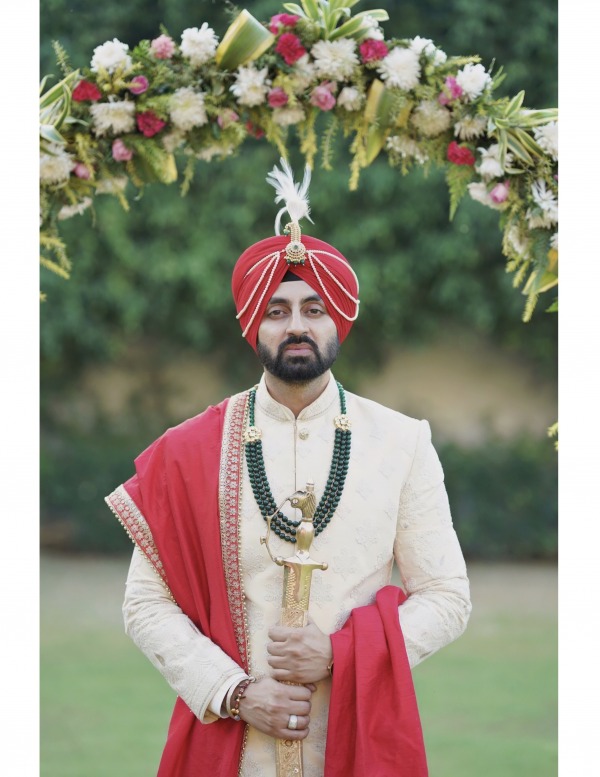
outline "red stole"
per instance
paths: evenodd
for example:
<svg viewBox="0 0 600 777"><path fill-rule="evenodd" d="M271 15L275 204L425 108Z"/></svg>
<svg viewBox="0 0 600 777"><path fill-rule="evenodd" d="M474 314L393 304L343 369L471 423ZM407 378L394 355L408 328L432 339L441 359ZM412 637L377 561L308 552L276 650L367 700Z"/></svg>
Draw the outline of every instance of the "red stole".
<svg viewBox="0 0 600 777"><path fill-rule="evenodd" d="M415 692L398 615L398 607L407 597L401 589L390 585L380 590L373 605L355 608L341 630L331 635L334 657L334 670L329 715L324 774L328 777L428 777L427 763Z"/></svg>
<svg viewBox="0 0 600 777"><path fill-rule="evenodd" d="M225 581L219 517L219 476L224 419L227 405L225 401L164 434L135 460L136 475L123 485L148 523L169 588L176 602L201 631L246 669L246 655L242 656L235 635ZM175 705L157 777L200 777L204 775L234 777L238 772L245 726L231 719L223 719L207 725L201 723L179 697Z"/></svg>
<svg viewBox="0 0 600 777"><path fill-rule="evenodd" d="M243 597L238 554L238 498L243 459L242 434L246 393L224 402L166 432L135 460L136 474L106 500L167 585L177 603L200 630L248 671ZM389 586L378 592L376 604L354 610L344 627L332 637L335 658L324 777L427 777L425 754L412 680L398 618L398 605L406 598L400 590ZM179 697L174 709L157 777L237 777L246 726L227 718L203 725Z"/></svg>

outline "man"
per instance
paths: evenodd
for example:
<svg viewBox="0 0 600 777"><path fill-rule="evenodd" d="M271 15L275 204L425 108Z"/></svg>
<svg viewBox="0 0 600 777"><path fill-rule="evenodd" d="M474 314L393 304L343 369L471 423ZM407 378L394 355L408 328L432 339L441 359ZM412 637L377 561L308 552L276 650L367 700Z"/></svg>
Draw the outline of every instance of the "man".
<svg viewBox="0 0 600 777"><path fill-rule="evenodd" d="M233 272L232 289L243 333L265 367L259 385L168 431L136 459L136 475L106 499L136 543L127 583L124 611L127 632L178 694L159 773L160 777L277 775L275 740L302 741L304 776L425 777L427 769L410 668L463 632L471 609L464 561L452 526L441 467L430 441L429 426L347 392L332 377L330 369L358 313L358 282L345 257L329 244L300 234L299 218L308 214L305 185L276 188L291 217L291 238L273 236L244 251ZM300 630L279 626L283 575L261 542L269 523L272 554L283 557L293 554L298 517L282 503L312 480L317 499L311 555L329 567L313 574L309 624ZM395 560L407 595L388 585Z"/></svg>

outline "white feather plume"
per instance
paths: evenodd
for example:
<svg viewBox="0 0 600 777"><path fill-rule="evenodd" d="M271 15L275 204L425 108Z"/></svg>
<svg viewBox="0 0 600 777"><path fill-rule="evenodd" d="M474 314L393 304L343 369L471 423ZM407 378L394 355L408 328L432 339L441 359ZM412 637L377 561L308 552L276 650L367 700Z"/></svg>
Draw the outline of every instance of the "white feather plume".
<svg viewBox="0 0 600 777"><path fill-rule="evenodd" d="M274 166L273 170L268 174L266 179L276 190L275 203L283 201L285 204L278 213L275 222L275 233L279 236L281 219L286 210L292 222L297 222L306 217L313 223L310 217L310 210L308 196L308 192L311 176L311 169L306 165L302 184L294 182L293 171L285 159L280 158L281 170Z"/></svg>

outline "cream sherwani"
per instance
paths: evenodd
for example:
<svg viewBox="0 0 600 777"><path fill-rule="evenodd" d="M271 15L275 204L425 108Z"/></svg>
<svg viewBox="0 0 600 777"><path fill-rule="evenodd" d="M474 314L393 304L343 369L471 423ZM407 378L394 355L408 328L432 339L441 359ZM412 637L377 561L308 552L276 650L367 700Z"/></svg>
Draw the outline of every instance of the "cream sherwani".
<svg viewBox="0 0 600 777"><path fill-rule="evenodd" d="M469 589L464 560L453 527L440 463L432 445L428 422L415 420L366 399L347 393L347 412L352 424L351 460L344 490L331 524L312 542L311 557L329 564L328 570L313 573L310 614L320 629L328 634L340 629L353 608L372 603L378 590L389 583L395 560L408 599L398 610L411 668L462 634L470 613ZM216 721L224 693L242 670L212 642L202 635L174 603L142 554L135 550L127 583L123 614L127 632L196 715L207 724ZM334 440L334 417L340 413L338 390L333 377L322 395L295 418L292 412L269 396L263 377L256 393L255 425L261 429L266 472L277 505L312 478L318 500L328 479ZM240 547L249 639L250 671L257 679L269 674L267 659L268 630L279 622L283 571L271 561L260 540L267 528L255 502L245 465L240 518ZM310 733L304 744L305 777L322 777L330 683L322 680L312 698ZM250 728L240 772L241 777L275 777L274 739ZM274 555L290 556L293 547L272 534L270 544ZM222 678L222 685L215 694L215 678ZM291 508L284 510L290 517L299 518Z"/></svg>

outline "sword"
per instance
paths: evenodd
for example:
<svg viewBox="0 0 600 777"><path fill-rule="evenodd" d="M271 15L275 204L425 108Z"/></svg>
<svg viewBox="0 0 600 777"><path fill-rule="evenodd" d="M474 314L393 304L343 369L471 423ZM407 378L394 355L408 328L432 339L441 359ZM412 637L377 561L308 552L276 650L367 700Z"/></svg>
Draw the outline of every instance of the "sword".
<svg viewBox="0 0 600 777"><path fill-rule="evenodd" d="M290 502L291 506L301 511L302 519L296 531L296 552L288 558L272 555L268 544L272 515L267 519L267 536L261 538L261 544L265 544L270 557L278 565L284 567L284 581L280 625L295 628L303 628L307 623L312 574L315 569L326 570L329 564L317 562L310 557L309 551L314 535L313 519L316 508L316 501L313 482L308 480L305 491L297 491L285 500ZM277 770L277 777L303 777L302 749L302 741L290 740L276 740Z"/></svg>

